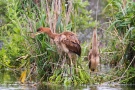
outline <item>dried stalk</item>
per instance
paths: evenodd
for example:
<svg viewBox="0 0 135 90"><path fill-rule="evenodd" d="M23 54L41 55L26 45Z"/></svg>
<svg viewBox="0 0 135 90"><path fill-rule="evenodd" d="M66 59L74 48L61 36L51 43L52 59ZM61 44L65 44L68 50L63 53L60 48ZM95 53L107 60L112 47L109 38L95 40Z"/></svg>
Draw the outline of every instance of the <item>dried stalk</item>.
<svg viewBox="0 0 135 90"><path fill-rule="evenodd" d="M135 58L135 55L132 60L125 71L122 75L121 78L122 76L123 77L131 65ZM120 77L119 81L120 83L121 79Z"/></svg>
<svg viewBox="0 0 135 90"><path fill-rule="evenodd" d="M50 1L46 0L46 7L47 17L47 21L49 21L49 25L53 33L54 32L55 34L56 30L56 26L58 19L58 17L61 12L61 0L54 0L52 1L52 5L50 6L49 7L49 2ZM51 9L50 10L50 8L51 8Z"/></svg>
<svg viewBox="0 0 135 90"><path fill-rule="evenodd" d="M46 1L46 9L47 17L49 18L46 19L49 23L51 30L52 30L51 20L50 17L51 19L50 12L48 2L47 0Z"/></svg>
<svg viewBox="0 0 135 90"><path fill-rule="evenodd" d="M65 22L67 26L70 20L70 16L72 11L72 0L71 0L69 1L68 2L68 6L65 19L66 21Z"/></svg>

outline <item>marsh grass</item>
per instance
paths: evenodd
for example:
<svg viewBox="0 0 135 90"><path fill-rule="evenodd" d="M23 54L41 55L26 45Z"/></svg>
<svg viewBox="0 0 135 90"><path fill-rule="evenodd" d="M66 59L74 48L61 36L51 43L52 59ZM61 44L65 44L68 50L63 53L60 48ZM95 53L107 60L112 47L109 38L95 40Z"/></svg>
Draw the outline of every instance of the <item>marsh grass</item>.
<svg viewBox="0 0 135 90"><path fill-rule="evenodd" d="M89 43L86 42L81 44L82 48L82 52L81 57L78 57L76 61L78 66L73 68L78 70L73 76L69 76L70 68L68 64L69 58L65 54L59 55L58 51L53 41L49 39L47 35L43 34L38 35L34 38L31 37L32 34L36 32L36 29L42 26L51 28L53 32L60 33L64 31L72 31L76 33L78 31L84 30L90 27L95 27L96 23L91 17L91 11L87 11L85 7L88 5L88 1L82 2L81 0L77 0L71 1L67 4L65 0L37 0L40 2L35 2L31 0L19 0L21 1L15 0L6 0L0 3L0 7L4 7L5 11L1 12L3 16L2 22L0 34L0 40L4 43L2 48L0 51L0 67L2 70L7 68L12 71L16 74L20 76L22 71L26 71L26 77L25 82L32 81L32 76L35 76L34 81L38 80L39 83L45 81L56 84L63 84L67 86L69 85L88 84L103 84L105 83L110 84L114 82L121 83L130 83L128 82L134 83L133 78L134 80L134 68L130 67L134 64L134 56L130 56L131 54L134 55L134 10L133 12L134 4L130 0L126 3L121 2L120 0L116 1L108 0L108 4L104 10L104 11L110 13L104 16L108 16L112 19L105 24L109 25L108 29L103 30L102 26L97 27L102 29L105 34L103 42L108 44L106 46L100 49L101 57L101 63L109 64L116 63L114 67L108 71L104 72L98 72L90 74L87 63L88 63L87 59L87 55L91 46L91 42ZM66 4L68 5L68 9L65 5ZM110 8L109 12L107 8ZM17 77L18 81L20 79ZM63 68L60 67L63 65ZM67 61L64 63L62 62Z"/></svg>
<svg viewBox="0 0 135 90"><path fill-rule="evenodd" d="M109 58L111 64L115 63L115 66L119 72L117 72L117 74L120 78L118 80L119 83L134 83L134 73L132 73L135 61L134 60L134 29L135 31L134 24L134 12L133 8L135 8L135 5L133 0L128 0L130 1L124 0L107 0L108 4L106 6L104 10L104 15L105 13L106 17L110 17L109 23L109 28L107 30L107 34L110 35L106 37L110 40L108 40L108 47L105 49L110 52L111 52L109 56L113 58ZM111 13L113 14L110 14Z"/></svg>
<svg viewBox="0 0 135 90"><path fill-rule="evenodd" d="M36 32L36 29L42 26L45 27L50 27L53 32L55 32L59 33L66 30L75 32L79 29L81 30L83 27L83 30L91 26L94 26L95 24L90 15L90 11L85 10L85 6L88 6L87 2L82 2L79 0L72 1L68 2L67 6L66 8L65 4L67 3L66 1L58 0L52 0L52 2L50 2L46 0L39 0L39 2L37 2L26 0L20 0L22 1L14 0L9 0L11 1L6 0L5 2L2 2L7 5L3 8L7 9L2 13L6 16L5 18L6 22L0 27L1 29L1 36L0 38L4 44L2 50L1 48L0 57L1 61L0 62L0 68L9 68L22 72L16 72L14 73L18 73L21 77L22 73L26 72L26 79L24 76L23 82L31 81L32 76L37 76L38 80L41 81L47 80L47 81L58 84L63 83L66 85L71 84L87 83L90 81L88 77L89 74L83 69L81 64L82 60L81 58L78 58L77 63L78 72L77 74L72 76L73 77L62 77L62 75L66 70L68 74L70 69L68 63L65 63L64 66L65 68L61 69L61 63L65 58L67 62L68 61L68 57L66 56L62 56L58 55L56 46L55 45L52 40L49 39L47 35L42 34L37 36L34 38L31 37L32 34ZM89 20L89 24L87 23ZM79 22L82 21L83 23ZM77 18L80 17L80 19Z"/></svg>

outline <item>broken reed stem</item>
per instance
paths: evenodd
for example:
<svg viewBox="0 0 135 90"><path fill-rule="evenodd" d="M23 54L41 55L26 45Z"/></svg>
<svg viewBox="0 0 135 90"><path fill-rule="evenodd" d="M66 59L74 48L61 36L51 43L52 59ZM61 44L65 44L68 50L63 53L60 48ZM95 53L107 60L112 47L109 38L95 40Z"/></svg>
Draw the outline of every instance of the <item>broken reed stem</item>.
<svg viewBox="0 0 135 90"><path fill-rule="evenodd" d="M123 77L119 77L109 81L105 82L104 83L108 84L120 79L125 78L125 76L121 76ZM120 84L118 83L120 82L116 83L114 84Z"/></svg>
<svg viewBox="0 0 135 90"><path fill-rule="evenodd" d="M121 78L122 76L123 77L131 65L135 58L135 55L132 60L125 71L122 75ZM121 79L120 77L119 81L120 83Z"/></svg>

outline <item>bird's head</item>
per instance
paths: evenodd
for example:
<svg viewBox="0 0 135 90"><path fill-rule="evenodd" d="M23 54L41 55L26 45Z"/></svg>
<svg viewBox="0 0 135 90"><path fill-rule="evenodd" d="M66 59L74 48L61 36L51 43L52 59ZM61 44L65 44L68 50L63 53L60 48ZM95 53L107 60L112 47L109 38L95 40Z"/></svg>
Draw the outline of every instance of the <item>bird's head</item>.
<svg viewBox="0 0 135 90"><path fill-rule="evenodd" d="M37 29L37 32L40 33L51 33L51 29L49 28L48 28L41 27Z"/></svg>
<svg viewBox="0 0 135 90"><path fill-rule="evenodd" d="M31 35L32 39L33 38L38 35L42 33L45 33L50 34L51 33L51 29L49 28L39 27L41 28L38 28L36 33Z"/></svg>

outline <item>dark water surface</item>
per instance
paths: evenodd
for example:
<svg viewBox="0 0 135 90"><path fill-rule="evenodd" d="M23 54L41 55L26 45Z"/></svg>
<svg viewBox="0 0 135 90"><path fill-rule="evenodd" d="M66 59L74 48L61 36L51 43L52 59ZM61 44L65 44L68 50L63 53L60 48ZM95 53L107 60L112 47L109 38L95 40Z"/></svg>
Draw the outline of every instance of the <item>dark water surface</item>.
<svg viewBox="0 0 135 90"><path fill-rule="evenodd" d="M113 86L109 86L101 85L103 86L98 85L98 86L95 85L91 86L87 85L83 86L77 86L75 87L71 86L69 87L57 85L41 85L37 86L25 85L11 84L3 84L1 85L0 86L0 90L135 90L135 85L123 85Z"/></svg>
<svg viewBox="0 0 135 90"><path fill-rule="evenodd" d="M112 85L108 85L104 84L100 85L84 85L72 86L56 85L48 83L40 84L35 85L35 83L31 84L20 84L19 80L17 79L19 78L18 75L17 75L12 72L6 72L8 71L0 73L0 90L135 90L135 85L114 85L116 84Z"/></svg>
<svg viewBox="0 0 135 90"><path fill-rule="evenodd" d="M5 72L0 72L0 90L135 90L135 85L118 85L114 83L114 84L109 85L105 84L99 85L86 85L72 86L56 85L48 83L44 84L39 84L35 85L34 81L33 84L20 84L19 80L19 76L15 73L7 71L3 71ZM105 71L103 71L105 67L102 66L102 67L101 71L103 72ZM38 80L37 81L38 83Z"/></svg>

